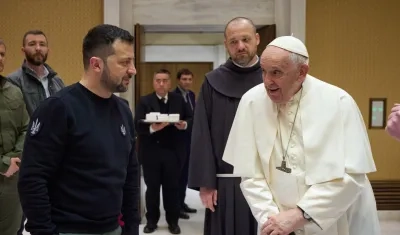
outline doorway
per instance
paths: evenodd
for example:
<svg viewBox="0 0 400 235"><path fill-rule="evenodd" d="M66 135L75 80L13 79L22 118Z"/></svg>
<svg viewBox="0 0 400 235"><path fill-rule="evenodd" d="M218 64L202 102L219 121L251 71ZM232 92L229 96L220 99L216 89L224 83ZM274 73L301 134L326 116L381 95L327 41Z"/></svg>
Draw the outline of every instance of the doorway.
<svg viewBox="0 0 400 235"><path fill-rule="evenodd" d="M143 63L142 62L139 79L140 89L139 87L140 96L143 96L153 92L153 76L156 71L160 69L167 69L171 74L171 90L176 89L177 80L176 75L179 70L185 68L190 70L194 75L192 87L192 91L196 94L196 98L200 90L205 77L205 74L213 70L213 62L147 62Z"/></svg>

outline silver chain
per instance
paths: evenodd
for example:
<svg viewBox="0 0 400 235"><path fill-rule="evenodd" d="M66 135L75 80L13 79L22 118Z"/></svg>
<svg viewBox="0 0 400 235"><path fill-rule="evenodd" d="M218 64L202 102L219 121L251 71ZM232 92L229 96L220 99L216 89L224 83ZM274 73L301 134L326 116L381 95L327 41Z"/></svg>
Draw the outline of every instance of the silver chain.
<svg viewBox="0 0 400 235"><path fill-rule="evenodd" d="M286 159L289 146L290 142L292 138L292 134L294 129L295 123L297 116L300 105L300 102L302 94L303 89L301 89L299 103L296 110L295 115L293 122L293 124L291 128L290 134L287 146L285 152L284 149L282 137L282 134L280 126L279 112L280 112L279 106L277 106L278 110L278 126L280 138L282 151L283 155L283 161L287 160Z"/></svg>

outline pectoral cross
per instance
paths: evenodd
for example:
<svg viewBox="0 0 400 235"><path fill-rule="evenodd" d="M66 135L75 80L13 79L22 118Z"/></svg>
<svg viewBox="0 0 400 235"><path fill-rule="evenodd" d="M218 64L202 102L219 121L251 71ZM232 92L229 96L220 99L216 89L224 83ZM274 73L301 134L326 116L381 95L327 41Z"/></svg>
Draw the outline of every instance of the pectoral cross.
<svg viewBox="0 0 400 235"><path fill-rule="evenodd" d="M277 167L275 168L286 173L291 173L292 170L290 170L292 169L286 166L286 162L287 161L283 160L280 167Z"/></svg>

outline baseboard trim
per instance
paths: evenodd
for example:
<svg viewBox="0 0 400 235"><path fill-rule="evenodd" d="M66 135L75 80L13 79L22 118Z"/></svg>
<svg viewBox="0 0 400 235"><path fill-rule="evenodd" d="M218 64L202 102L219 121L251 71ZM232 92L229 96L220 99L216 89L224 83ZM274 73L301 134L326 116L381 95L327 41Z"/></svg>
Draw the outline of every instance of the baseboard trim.
<svg viewBox="0 0 400 235"><path fill-rule="evenodd" d="M371 180L371 184L374 192L378 210L400 210L400 180Z"/></svg>

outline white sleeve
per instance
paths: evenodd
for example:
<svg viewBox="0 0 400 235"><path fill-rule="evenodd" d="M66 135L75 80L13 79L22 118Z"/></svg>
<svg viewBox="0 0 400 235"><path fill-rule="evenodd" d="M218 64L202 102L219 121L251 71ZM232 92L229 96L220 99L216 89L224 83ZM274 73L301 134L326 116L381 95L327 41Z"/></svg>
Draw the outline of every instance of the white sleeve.
<svg viewBox="0 0 400 235"><path fill-rule="evenodd" d="M313 185L308 189L297 205L313 219L315 223L309 223L305 226L308 230L313 232L309 235L316 234L322 230L326 230L340 218L358 198L364 187L367 181L366 174L345 174L343 178Z"/></svg>
<svg viewBox="0 0 400 235"><path fill-rule="evenodd" d="M252 112L252 100L243 97L239 104L233 124L231 129L222 160L234 166L234 174L241 176L242 180L240 186L244 196L251 210L253 215L260 225L264 224L267 220L268 216L279 212L278 208L273 199L272 194L267 182L257 148L253 124L256 118Z"/></svg>
<svg viewBox="0 0 400 235"><path fill-rule="evenodd" d="M271 191L267 182L265 178L243 178L240 186L244 196L251 210L253 215L261 227L268 219L268 216L279 213L279 209L274 201Z"/></svg>

